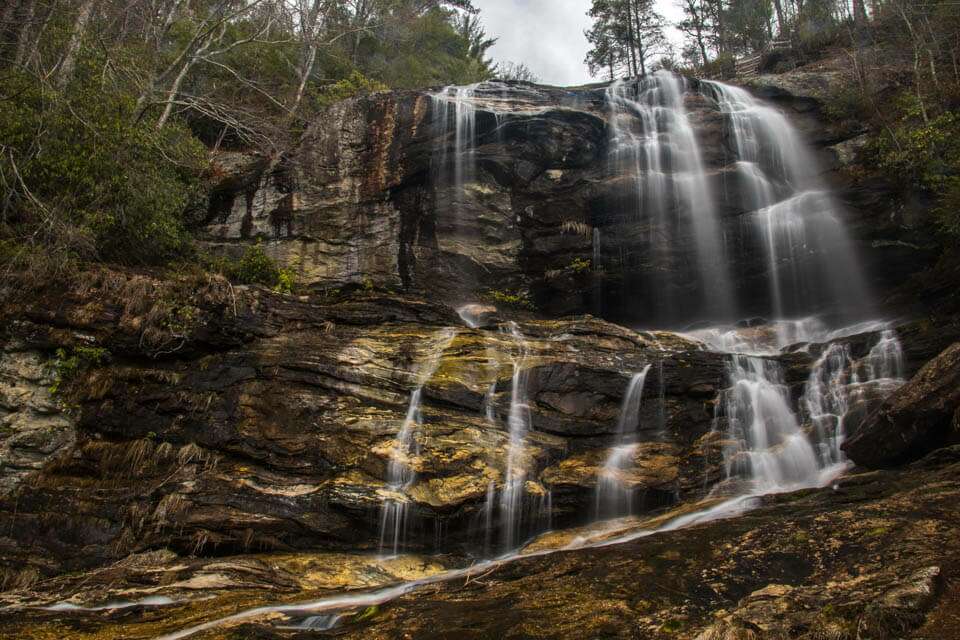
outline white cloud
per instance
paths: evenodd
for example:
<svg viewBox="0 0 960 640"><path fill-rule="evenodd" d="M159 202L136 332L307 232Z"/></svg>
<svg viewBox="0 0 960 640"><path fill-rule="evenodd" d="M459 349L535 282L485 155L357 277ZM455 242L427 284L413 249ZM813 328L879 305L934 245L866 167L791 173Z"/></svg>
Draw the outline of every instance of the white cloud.
<svg viewBox="0 0 960 640"><path fill-rule="evenodd" d="M481 18L488 34L499 39L490 52L497 62L523 62L546 83L558 85L574 85L592 81L583 60L589 47L583 32L591 25L587 14L591 0L474 0L474 5L481 10ZM674 0L658 0L658 9L670 20L677 19L679 11ZM676 40L676 34L670 33L671 40Z"/></svg>

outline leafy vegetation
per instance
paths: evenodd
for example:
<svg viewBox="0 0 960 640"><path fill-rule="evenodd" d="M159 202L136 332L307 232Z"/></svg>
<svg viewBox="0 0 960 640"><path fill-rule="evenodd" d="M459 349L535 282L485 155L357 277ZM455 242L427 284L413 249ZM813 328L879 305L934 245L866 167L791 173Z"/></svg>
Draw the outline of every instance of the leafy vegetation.
<svg viewBox="0 0 960 640"><path fill-rule="evenodd" d="M569 269L576 273L585 273L591 271L591 260L577 257L573 259L569 265Z"/></svg>
<svg viewBox="0 0 960 640"><path fill-rule="evenodd" d="M56 395L62 392L64 388L80 374L91 368L101 365L108 359L110 354L106 349L98 347L77 346L70 349L60 348L56 350L55 357L50 364L54 380L49 390L51 394Z"/></svg>
<svg viewBox="0 0 960 640"><path fill-rule="evenodd" d="M488 298L497 303L513 307L532 310L536 307L530 299L528 293L520 291L491 290L486 293Z"/></svg>
<svg viewBox="0 0 960 640"><path fill-rule="evenodd" d="M226 257L207 258L207 265L210 270L223 275L233 281L243 284L261 284L267 286L280 293L291 293L295 287L295 275L291 270L279 267L275 261L266 254L261 243L247 247L241 257L237 261Z"/></svg>
<svg viewBox="0 0 960 640"><path fill-rule="evenodd" d="M487 37L470 0L369 0L362 2L255 0L135 0L119 4L96 0L13 0L0 8L0 66L4 79L0 95L0 245L4 278L31 274L35 281L72 273L79 262L96 260L135 265L157 265L194 256L190 231L204 213L209 148L244 148L278 158L293 147L304 128L332 103L356 94L390 88L473 82L491 77L495 70L486 53L495 41ZM251 254L237 276L289 290L292 279Z"/></svg>

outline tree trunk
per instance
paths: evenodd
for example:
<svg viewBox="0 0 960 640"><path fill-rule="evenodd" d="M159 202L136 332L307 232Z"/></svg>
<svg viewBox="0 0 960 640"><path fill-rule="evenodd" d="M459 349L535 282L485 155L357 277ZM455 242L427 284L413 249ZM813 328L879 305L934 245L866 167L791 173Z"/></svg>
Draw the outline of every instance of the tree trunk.
<svg viewBox="0 0 960 640"><path fill-rule="evenodd" d="M30 0L27 4L25 14L22 19L17 41L16 51L14 57L14 66L22 66L30 59L28 55L28 49L32 50L36 45L30 46L31 39L31 26L34 20L36 11L36 0Z"/></svg>
<svg viewBox="0 0 960 640"><path fill-rule="evenodd" d="M632 17L633 10L632 9L633 4L632 0L626 0L628 35L629 41L628 46L630 58L631 75L635 77L638 75L638 68L636 56L636 36L634 30L634 25Z"/></svg>
<svg viewBox="0 0 960 640"><path fill-rule="evenodd" d="M647 52L644 45L644 36L642 28L642 24L640 18L640 9L639 5L635 4L634 7L633 17L636 24L636 37L638 45L638 54L640 70L642 75L646 75L646 62Z"/></svg>
<svg viewBox="0 0 960 640"><path fill-rule="evenodd" d="M778 35L781 39L784 35L786 30L786 23L783 11L782 0L774 0L774 6L777 19Z"/></svg>
<svg viewBox="0 0 960 640"><path fill-rule="evenodd" d="M172 113L173 103L179 93L179 89L190 70L195 63L197 57L191 56L185 62L171 85L166 97L164 109L157 123L156 128L158 130L162 129L165 125Z"/></svg>
<svg viewBox="0 0 960 640"><path fill-rule="evenodd" d="M74 23L70 38L60 64L56 82L57 86L62 89L72 79L78 53L86 33L88 24L92 15L96 0L83 0L80 7Z"/></svg>

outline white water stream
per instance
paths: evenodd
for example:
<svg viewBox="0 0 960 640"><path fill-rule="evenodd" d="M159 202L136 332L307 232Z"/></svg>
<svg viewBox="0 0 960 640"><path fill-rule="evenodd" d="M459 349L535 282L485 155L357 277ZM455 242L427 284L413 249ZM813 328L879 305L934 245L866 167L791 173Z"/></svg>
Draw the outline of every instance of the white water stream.
<svg viewBox="0 0 960 640"><path fill-rule="evenodd" d="M643 370L631 377L623 401L618 422L615 445L608 452L606 459L597 479L596 496L596 520L613 518L632 514L633 490L629 483L624 481L624 475L632 468L637 447L635 433L639 426L639 416L645 384L651 365L646 365Z"/></svg>
<svg viewBox="0 0 960 640"><path fill-rule="evenodd" d="M410 502L404 492L416 482L416 473L411 464L413 457L420 454L416 433L422 422L421 408L423 389L438 368L443 354L456 336L456 329L447 328L440 331L428 345L428 358L420 364L416 376L417 386L411 394L407 412L390 455L387 471L387 488L390 495L384 500L381 512L380 554L398 554L406 539Z"/></svg>

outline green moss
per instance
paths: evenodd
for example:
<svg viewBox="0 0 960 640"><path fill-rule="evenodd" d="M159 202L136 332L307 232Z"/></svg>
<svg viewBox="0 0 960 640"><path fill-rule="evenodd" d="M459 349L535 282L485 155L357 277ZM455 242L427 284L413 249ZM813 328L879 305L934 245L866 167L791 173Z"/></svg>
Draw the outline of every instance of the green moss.
<svg viewBox="0 0 960 640"><path fill-rule="evenodd" d="M660 631L664 633L673 634L678 633L684 629L685 625L685 621L677 618L672 618L663 623L660 628Z"/></svg>
<svg viewBox="0 0 960 640"><path fill-rule="evenodd" d="M379 606L373 605L367 607L353 617L353 622L361 622L369 620L373 618L378 615L380 611Z"/></svg>

